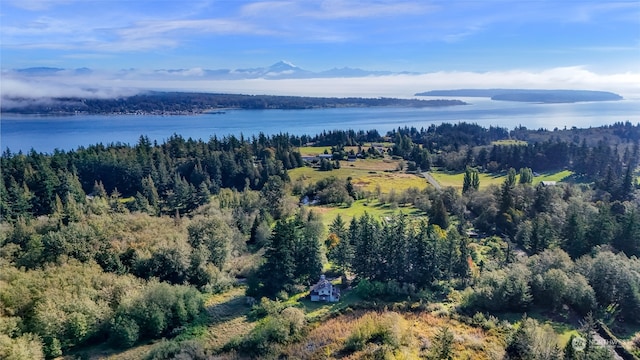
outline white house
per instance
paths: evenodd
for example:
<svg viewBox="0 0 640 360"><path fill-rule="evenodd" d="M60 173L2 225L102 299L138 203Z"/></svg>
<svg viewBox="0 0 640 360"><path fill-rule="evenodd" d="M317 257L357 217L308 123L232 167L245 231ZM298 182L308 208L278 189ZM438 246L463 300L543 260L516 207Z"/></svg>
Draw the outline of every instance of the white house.
<svg viewBox="0 0 640 360"><path fill-rule="evenodd" d="M340 297L340 292L338 288L334 286L331 282L326 279L325 275L321 275L319 282L315 285L311 287L310 294L310 301L318 301L335 302L339 301Z"/></svg>

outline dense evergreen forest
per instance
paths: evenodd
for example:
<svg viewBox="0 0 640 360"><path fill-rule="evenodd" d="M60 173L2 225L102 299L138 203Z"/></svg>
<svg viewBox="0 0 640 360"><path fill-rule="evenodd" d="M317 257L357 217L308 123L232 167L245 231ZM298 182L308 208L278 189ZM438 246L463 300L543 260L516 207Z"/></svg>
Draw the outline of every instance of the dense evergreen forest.
<svg viewBox="0 0 640 360"><path fill-rule="evenodd" d="M382 98L330 98L287 96L257 95L221 94L174 92L148 92L140 94L114 99L69 98L29 99L13 98L3 102L2 112L24 114L182 114L201 113L209 111L222 111L226 109L297 109L351 107L380 107L384 106L407 107L430 107L463 105L467 104L459 100L429 100Z"/></svg>
<svg viewBox="0 0 640 360"><path fill-rule="evenodd" d="M640 354L640 336L632 337L640 322L640 195L638 180L640 127L627 122L591 129L530 130L522 127L511 130L465 123L434 125L424 129L400 128L383 135L376 131L332 130L318 134L212 138L198 141L175 135L160 145L142 135L136 145L99 144L68 151L15 153L5 149L0 160L0 358L31 359L90 355L98 345L116 352L165 338L146 358L402 358L459 358L466 341L445 325L427 340L420 340L398 314L428 312L497 339L492 345L471 347L473 358L533 359L610 359L612 352L596 343L602 337L627 339L615 352L630 359ZM367 190L350 177L332 176L355 160L399 164L394 172L406 175L430 171L464 173L463 188L426 186L387 192ZM244 289L249 300L246 331L218 346L203 342L212 321L222 321L211 301L236 288ZM312 318L291 301L317 281L323 272L333 277L350 305L324 318ZM377 310L336 343L318 341L305 346L332 317L355 316L364 310ZM576 352L571 340L560 345L552 328L526 312L576 326L571 336L586 339L586 347ZM327 225L320 210L352 208L357 201L371 207L400 208L391 216L339 213ZM564 170L572 174L563 182L533 184L537 173ZM302 158L301 147L325 148L328 156L313 160ZM324 175L318 181L289 175L305 166ZM482 185L479 173L501 178L499 184ZM518 313L518 326L499 317L506 313Z"/></svg>

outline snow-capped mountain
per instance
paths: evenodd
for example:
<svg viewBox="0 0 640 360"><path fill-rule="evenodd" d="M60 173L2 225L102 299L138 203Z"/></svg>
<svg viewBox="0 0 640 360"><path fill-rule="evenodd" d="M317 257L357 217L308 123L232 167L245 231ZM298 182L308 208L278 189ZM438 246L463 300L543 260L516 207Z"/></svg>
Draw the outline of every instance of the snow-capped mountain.
<svg viewBox="0 0 640 360"><path fill-rule="evenodd" d="M348 78L391 75L400 74L387 71L371 71L355 68L343 67L317 72L309 71L284 60L267 67L230 69L213 69L195 68L173 69L160 69L149 72L136 69L122 69L116 75L129 78L168 77L186 79L231 80L254 79L300 79L323 78ZM63 75L86 75L94 71L87 68L72 69L52 68L25 68L12 70L21 75L38 77L42 76Z"/></svg>

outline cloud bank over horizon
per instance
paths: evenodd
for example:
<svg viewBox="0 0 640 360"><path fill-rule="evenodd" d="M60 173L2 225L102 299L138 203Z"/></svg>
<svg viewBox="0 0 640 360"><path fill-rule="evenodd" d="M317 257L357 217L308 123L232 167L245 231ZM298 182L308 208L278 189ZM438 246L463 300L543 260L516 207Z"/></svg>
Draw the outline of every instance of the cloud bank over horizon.
<svg viewBox="0 0 640 360"><path fill-rule="evenodd" d="M169 0L137 0L132 2L103 0L3 0L0 27L3 68L46 67L119 69L148 67L159 68L222 68L236 66L249 68L286 58L315 70L340 66L351 66L413 72L478 72L529 69L536 72L582 64L597 73L621 72L640 72L640 35L638 23L640 4L637 0L523 1L494 0L482 1L404 0L254 0L232 1L202 0L185 1Z"/></svg>
<svg viewBox="0 0 640 360"><path fill-rule="evenodd" d="M28 74L13 70L3 70L0 90L3 100L3 107L18 105L10 99L42 99L68 97L81 98L112 98L129 96L146 91L191 91L196 92L302 96L341 97L393 97L406 98L423 91L471 88L479 89L496 88L591 90L610 91L621 95L627 99L640 99L640 73L630 73L598 74L583 67L575 66L536 71L516 70L483 72L447 71L419 74L394 74L347 77L274 78L264 77L237 79L214 79L205 77L202 69L191 69L152 71L129 70L125 73L121 72L60 70L46 73Z"/></svg>

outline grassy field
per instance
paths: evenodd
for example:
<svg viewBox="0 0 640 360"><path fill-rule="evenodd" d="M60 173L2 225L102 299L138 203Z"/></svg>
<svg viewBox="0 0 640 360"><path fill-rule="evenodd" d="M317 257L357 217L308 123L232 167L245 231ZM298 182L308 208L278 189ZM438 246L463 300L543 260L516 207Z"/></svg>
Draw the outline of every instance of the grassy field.
<svg viewBox="0 0 640 360"><path fill-rule="evenodd" d="M462 189L464 178L464 172L457 173L453 173L442 171L430 171L431 175L436 179L441 186L446 187L450 186L458 189ZM490 185L498 185L504 182L505 175L504 173L494 174L479 173L480 187L482 189L487 187Z"/></svg>
<svg viewBox="0 0 640 360"><path fill-rule="evenodd" d="M325 225L330 225L337 215L340 214L345 222L349 222L354 217L361 217L365 212L376 218L388 217L401 212L415 216L423 216L424 213L412 206L398 206L397 208L393 208L388 204L382 204L377 201L378 200L370 201L363 199L354 202L351 207L338 207L316 206L311 206L311 210L322 215L322 220Z"/></svg>
<svg viewBox="0 0 640 360"><path fill-rule="evenodd" d="M326 151L331 154L331 146L304 146L296 148L302 156L313 156L322 154ZM384 142L382 143L375 143L381 145L385 148L390 148L395 144L388 142ZM344 149L348 152L349 150L358 151L358 146L345 146ZM373 143L364 143L361 149L367 149L371 147Z"/></svg>
<svg viewBox="0 0 640 360"><path fill-rule="evenodd" d="M382 194L387 194L393 189L398 192L405 190L411 187L422 189L427 186L427 182L422 176L395 171L398 167L399 161L387 159L365 159L354 162L340 161L341 168L330 171L320 171L314 168L308 167L297 168L289 171L289 175L292 181L301 180L306 185L312 184L322 179L332 176L342 179L352 178L352 183L363 190L374 192L379 187Z"/></svg>
<svg viewBox="0 0 640 360"><path fill-rule="evenodd" d="M303 146L305 147L300 147L296 149L300 152L301 156L314 156L318 155L323 154L325 150L329 153L331 152L331 146L321 146L323 147L315 146Z"/></svg>
<svg viewBox="0 0 640 360"><path fill-rule="evenodd" d="M210 297L205 304L212 323L207 330L206 334L203 339L206 348L216 350L228 343L233 338L246 335L256 325L246 319L246 314L250 307L246 303L245 292L245 288L234 288L228 292Z"/></svg>
<svg viewBox="0 0 640 360"><path fill-rule="evenodd" d="M450 186L458 189L462 189L464 176L464 172L454 173L438 170L434 171L431 171L432 176L444 187ZM534 177L533 184L534 186L543 181L553 181L560 182L570 177L574 173L568 170L563 170L555 172L549 172L540 174ZM480 184L480 188L483 189L491 185L499 185L503 183L506 176L506 172L492 174L482 173L479 174ZM519 176L517 176L516 180L518 182Z"/></svg>
<svg viewBox="0 0 640 360"><path fill-rule="evenodd" d="M574 173L571 171L567 170L564 170L556 172L551 172L543 173L538 176L534 177L533 184L536 185L542 181L553 181L560 182L565 180L570 177Z"/></svg>
<svg viewBox="0 0 640 360"><path fill-rule="evenodd" d="M491 142L491 145L499 145L497 146L503 145L501 146L510 145L526 145L528 144L527 141L517 140L507 139L509 140L499 140Z"/></svg>

